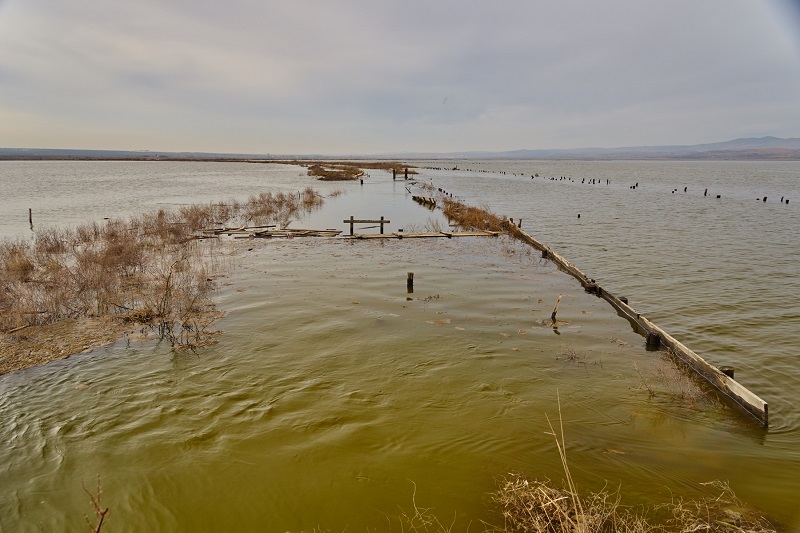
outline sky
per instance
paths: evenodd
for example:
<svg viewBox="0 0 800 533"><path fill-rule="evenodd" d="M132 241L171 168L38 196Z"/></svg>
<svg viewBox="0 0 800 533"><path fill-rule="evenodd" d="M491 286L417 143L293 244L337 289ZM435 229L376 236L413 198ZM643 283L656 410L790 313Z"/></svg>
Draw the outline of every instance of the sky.
<svg viewBox="0 0 800 533"><path fill-rule="evenodd" d="M0 0L0 147L188 151L272 154L359 154L694 144L760 136L800 137L800 0L397 0L135 0Z"/></svg>

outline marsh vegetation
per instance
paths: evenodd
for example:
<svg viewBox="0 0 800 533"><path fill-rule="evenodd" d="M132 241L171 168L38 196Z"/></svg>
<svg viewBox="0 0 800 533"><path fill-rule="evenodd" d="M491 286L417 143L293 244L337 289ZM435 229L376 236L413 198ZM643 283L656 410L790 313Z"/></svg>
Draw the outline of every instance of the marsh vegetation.
<svg viewBox="0 0 800 533"><path fill-rule="evenodd" d="M210 295L216 277L225 273L227 266L218 241L207 242L201 230L222 225L287 225L300 214L320 207L324 200L312 188L296 194L262 192L246 200L185 206L173 211L160 210L128 219L112 219L80 225L74 228L50 228L37 231L33 240L0 241L0 332L0 371L4 372L37 364L54 357L71 355L97 342L107 342L109 329L113 337L132 325L142 325L141 332L148 328L177 347L198 346L213 340L208 328L217 316ZM82 321L83 335L59 325L58 338L78 336L76 344L47 342L47 327L63 321ZM95 335L86 335L88 329L94 329ZM95 326L85 327L89 319Z"/></svg>

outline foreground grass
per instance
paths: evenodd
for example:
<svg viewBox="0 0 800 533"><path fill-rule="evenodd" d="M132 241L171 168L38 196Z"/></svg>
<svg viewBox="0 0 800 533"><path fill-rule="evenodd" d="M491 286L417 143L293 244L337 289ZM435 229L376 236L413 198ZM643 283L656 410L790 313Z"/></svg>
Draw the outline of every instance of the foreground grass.
<svg viewBox="0 0 800 533"><path fill-rule="evenodd" d="M137 330L137 325L145 325L175 346L198 346L213 341L208 328L217 315L209 295L214 285L214 277L225 272L218 246L200 242L201 230L220 225L286 225L300 213L321 207L322 197L309 188L298 194L266 193L250 197L247 201L186 206L177 211L148 213L128 220L115 219L81 225L73 229L48 229L37 232L33 241L0 241L0 373L25 368L109 342L125 331Z"/></svg>
<svg viewBox="0 0 800 533"><path fill-rule="evenodd" d="M698 532L740 532L759 533L776 532L775 528L762 516L739 501L731 489L721 481L708 484L718 493L699 499L686 501L680 498L651 508L631 508L622 506L618 492L605 491L580 495L568 487L558 487L549 481L529 480L517 473L505 480L499 490L491 498L500 508L504 522L502 526L494 527L489 530L498 532L599 533L623 532L636 533Z"/></svg>

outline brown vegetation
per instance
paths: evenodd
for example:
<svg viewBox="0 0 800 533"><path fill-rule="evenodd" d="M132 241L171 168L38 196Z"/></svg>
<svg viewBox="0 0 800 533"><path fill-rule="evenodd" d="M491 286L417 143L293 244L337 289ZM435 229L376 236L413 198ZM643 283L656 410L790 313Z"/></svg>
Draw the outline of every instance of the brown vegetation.
<svg viewBox="0 0 800 533"><path fill-rule="evenodd" d="M343 161L339 162L324 162L302 163L309 167L308 174L311 176L318 176L320 180L327 181L346 181L358 179L364 175L364 169L377 169L401 173L416 174L417 172L412 168L397 162L358 162ZM296 161L292 164L298 164Z"/></svg>
<svg viewBox="0 0 800 533"><path fill-rule="evenodd" d="M719 490L720 494L686 502L679 498L650 510L644 509L635 510L620 505L619 491L610 492L606 490L584 496L579 495L569 469L559 400L559 429L558 434L548 418L550 434L554 437L565 477L564 488L554 487L549 481L529 481L519 474L512 474L493 495L493 501L500 506L504 522L503 526L494 529L503 532L595 533L739 532L762 533L776 532L774 528L765 518L742 504L725 483L717 482L707 484ZM652 512L662 518L656 522L647 517Z"/></svg>
<svg viewBox="0 0 800 533"><path fill-rule="evenodd" d="M775 533L775 529L765 518L742 504L726 484L719 482L708 484L717 491L713 494L696 500L687 501L677 498L670 502L650 509L635 509L622 506L618 492L603 491L579 497L573 490L566 488L557 488L548 481L529 481L520 475L516 474L510 476L493 496L494 502L500 506L505 525L494 530L503 532L600 533L626 532L631 533L703 532L713 533L722 532ZM662 516L661 520L650 518L650 513Z"/></svg>
<svg viewBox="0 0 800 533"><path fill-rule="evenodd" d="M300 165L308 167L308 175L312 176L316 176L323 181L350 181L358 179L363 176L365 169L373 169L391 171L393 170L398 173L416 174L417 173L413 168L398 162L380 161L377 162L361 161L270 161L273 163L283 163L287 164Z"/></svg>
<svg viewBox="0 0 800 533"><path fill-rule="evenodd" d="M364 175L364 171L357 167L349 165L335 164L326 163L328 164L314 164L309 166L308 171L308 175L317 177L322 181L350 181L358 179Z"/></svg>
<svg viewBox="0 0 800 533"><path fill-rule="evenodd" d="M443 212L450 222L455 224L466 230L476 230L503 231L506 229L507 221L504 217L499 217L491 212L486 208L473 207L451 199L444 196L443 201Z"/></svg>
<svg viewBox="0 0 800 533"><path fill-rule="evenodd" d="M172 213L162 210L125 220L114 219L101 223L94 222L71 229L48 229L37 232L33 241L0 241L0 333L0 371L8 371L71 355L76 345L108 341L102 332L112 331L118 335L125 324L146 324L175 346L198 346L210 341L208 327L215 317L209 294L219 267L215 258L215 244L201 244L199 231L215 225L288 223L291 218L320 206L324 200L310 188L298 194L266 193L250 197L246 202L216 203L188 206ZM96 321L76 335L79 342L45 342L50 325L67 319ZM96 322L99 317L114 317L120 325Z"/></svg>

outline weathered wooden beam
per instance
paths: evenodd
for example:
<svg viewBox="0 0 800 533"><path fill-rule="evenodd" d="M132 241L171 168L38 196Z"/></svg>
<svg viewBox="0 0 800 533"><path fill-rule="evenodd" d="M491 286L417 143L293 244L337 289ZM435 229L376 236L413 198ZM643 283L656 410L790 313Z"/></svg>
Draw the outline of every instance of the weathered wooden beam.
<svg viewBox="0 0 800 533"><path fill-rule="evenodd" d="M497 232L487 231L482 232L479 231L475 232L437 232L415 233L401 233L375 234L361 234L344 237L351 239L386 239L423 238L428 238L445 237L449 238L456 237L495 237L501 233Z"/></svg>
<svg viewBox="0 0 800 533"><path fill-rule="evenodd" d="M587 291L595 294L610 303L619 313L630 321L637 331L648 338L648 345L657 343L666 347L674 357L683 362L716 389L758 420L763 427L768 427L768 404L764 400L708 362L638 312L627 303L627 299L623 300L603 289L571 263L547 246L512 224L508 228L510 234L542 251L542 256L551 260L563 270L577 279Z"/></svg>

